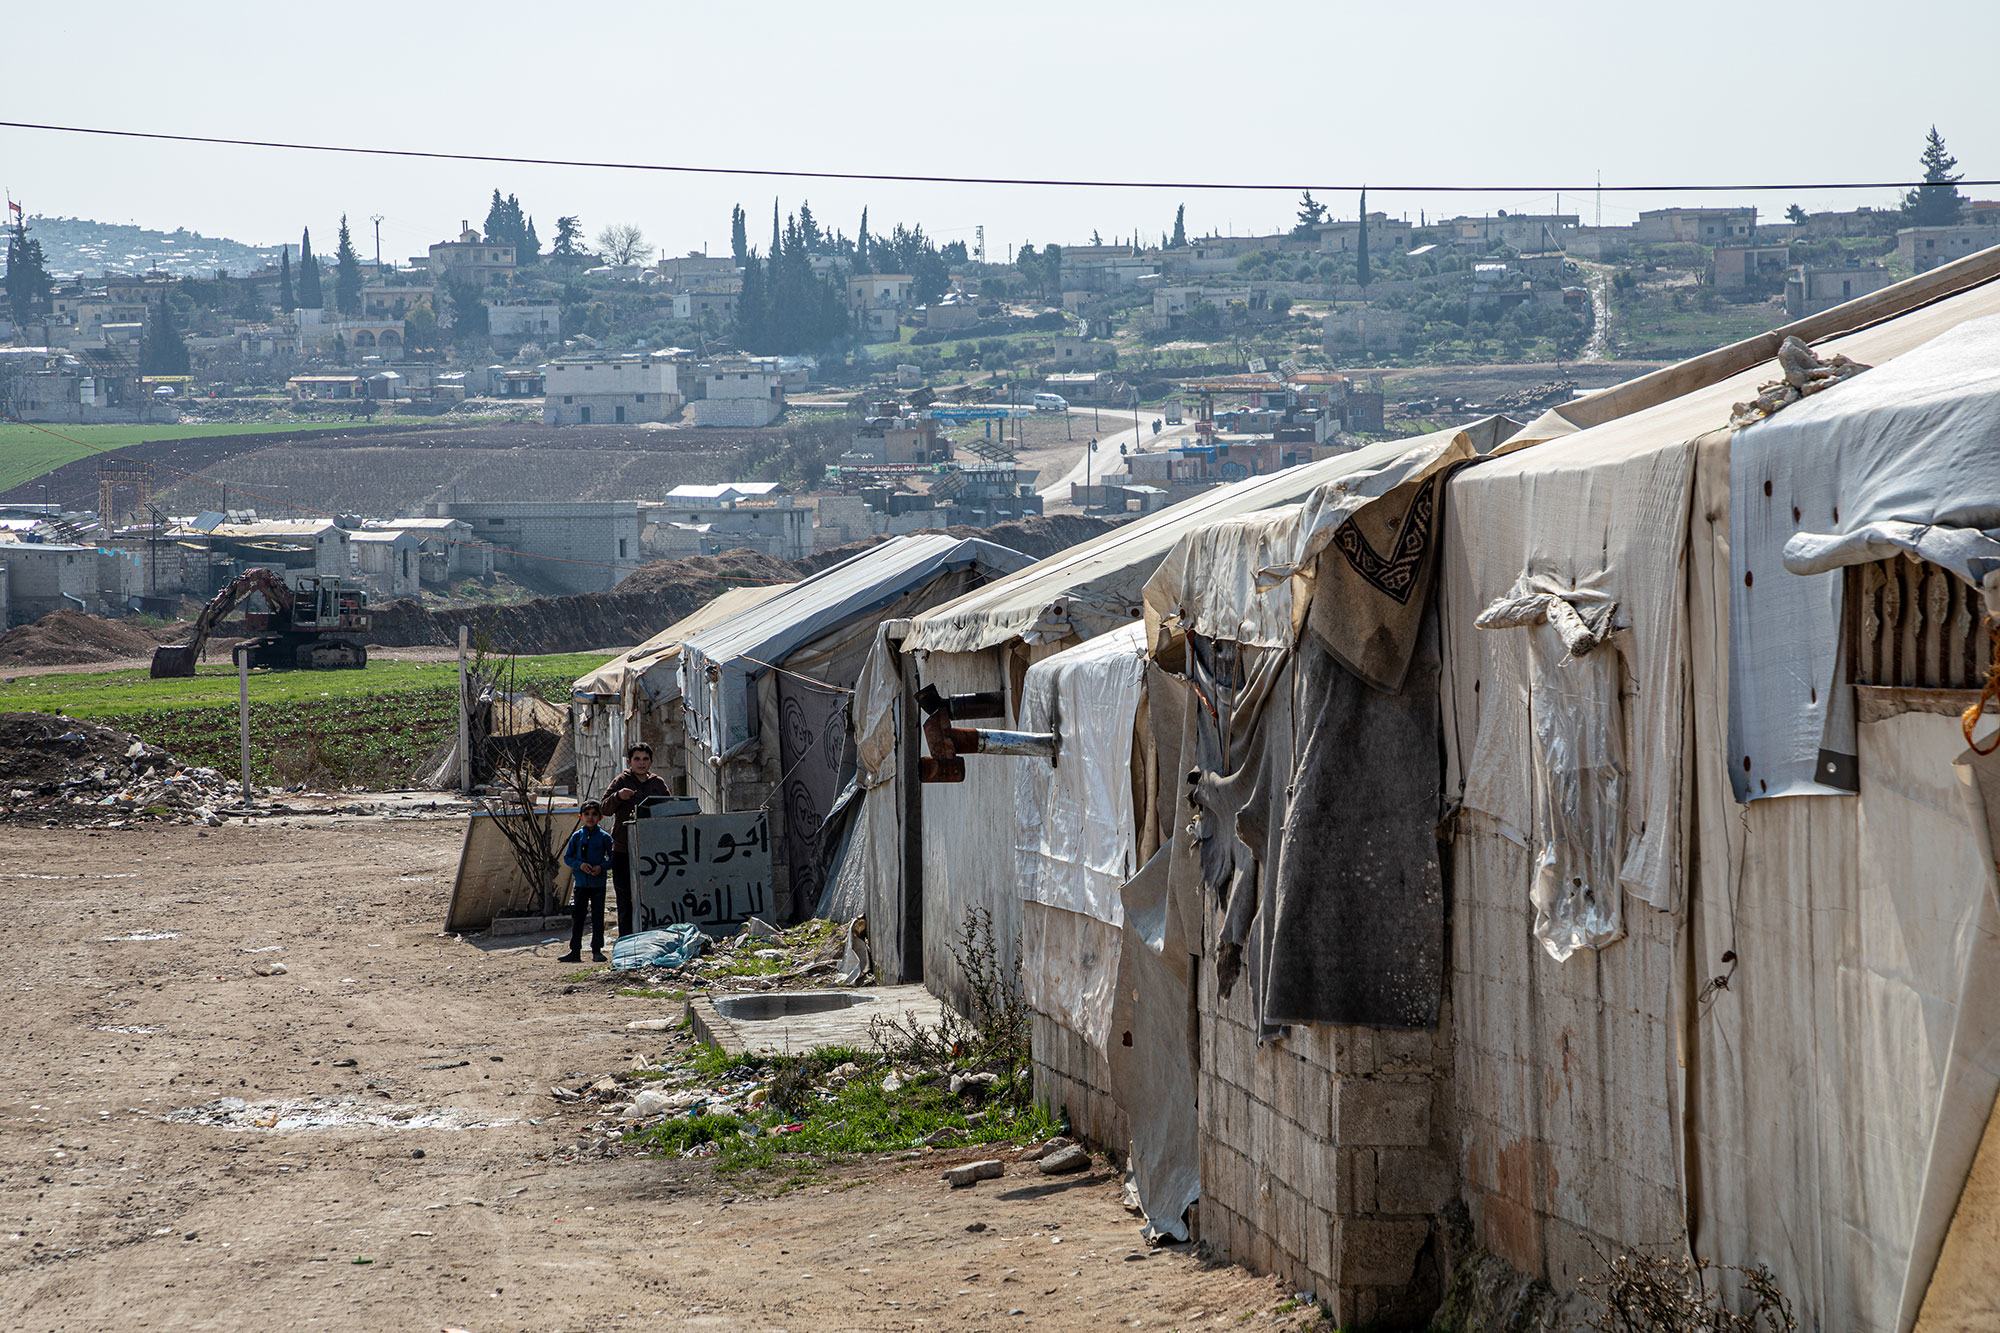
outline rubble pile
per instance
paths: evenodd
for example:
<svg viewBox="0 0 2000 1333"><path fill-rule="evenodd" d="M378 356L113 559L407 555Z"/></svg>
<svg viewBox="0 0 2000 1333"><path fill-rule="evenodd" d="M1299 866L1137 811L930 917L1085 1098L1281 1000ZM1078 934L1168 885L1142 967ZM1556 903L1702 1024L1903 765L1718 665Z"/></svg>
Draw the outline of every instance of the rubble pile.
<svg viewBox="0 0 2000 1333"><path fill-rule="evenodd" d="M64 608L0 634L0 666L15 667L88 664L127 659L149 658L161 640L137 625Z"/></svg>
<svg viewBox="0 0 2000 1333"><path fill-rule="evenodd" d="M1540 412L1568 401L1575 396L1578 386L1575 380L1557 379L1500 395L1491 405L1492 411L1519 418L1523 414Z"/></svg>
<svg viewBox="0 0 2000 1333"><path fill-rule="evenodd" d="M185 766L168 753L109 726L54 715L26 713L0 713L0 821L36 822L61 826L119 827L141 819L220 825L221 811L237 804L237 786L214 769Z"/></svg>

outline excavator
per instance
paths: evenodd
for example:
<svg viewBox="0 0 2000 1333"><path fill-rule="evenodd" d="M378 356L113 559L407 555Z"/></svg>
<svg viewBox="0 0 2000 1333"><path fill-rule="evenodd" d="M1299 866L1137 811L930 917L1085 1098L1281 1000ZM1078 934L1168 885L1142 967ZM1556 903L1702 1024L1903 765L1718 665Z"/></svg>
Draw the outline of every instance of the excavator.
<svg viewBox="0 0 2000 1333"><path fill-rule="evenodd" d="M290 586L278 572L254 567L237 576L211 599L195 620L188 643L162 646L155 651L149 674L153 677L191 677L211 632L245 599L258 594L267 609L245 611L245 622L254 634L242 644L251 666L278 669L364 668L367 660L366 642L358 635L369 627L366 590L336 579L305 576Z"/></svg>

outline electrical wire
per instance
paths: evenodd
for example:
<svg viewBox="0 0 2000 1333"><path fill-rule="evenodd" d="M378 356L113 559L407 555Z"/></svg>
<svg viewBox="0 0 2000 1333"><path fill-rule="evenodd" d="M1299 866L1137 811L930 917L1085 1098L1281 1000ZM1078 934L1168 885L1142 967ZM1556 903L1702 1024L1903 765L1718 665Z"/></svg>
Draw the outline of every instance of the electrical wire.
<svg viewBox="0 0 2000 1333"><path fill-rule="evenodd" d="M0 128L149 141L443 161L704 175L898 183L1196 191L1261 191L1345 193L1368 189L1379 193L1450 193L1529 194L1786 192L1907 189L1928 184L1921 180L1604 184L1595 182L1563 184L1452 184L1288 181L1209 181L1018 177L818 170L777 167L724 166L560 158L300 142L1 120ZM2000 187L2000 179L1956 180L1955 186Z"/></svg>

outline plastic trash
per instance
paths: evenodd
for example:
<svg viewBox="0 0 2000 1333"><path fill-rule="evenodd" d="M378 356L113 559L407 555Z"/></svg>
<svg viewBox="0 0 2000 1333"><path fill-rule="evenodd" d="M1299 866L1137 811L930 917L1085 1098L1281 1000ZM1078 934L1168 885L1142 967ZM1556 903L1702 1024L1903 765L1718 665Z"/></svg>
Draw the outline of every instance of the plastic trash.
<svg viewBox="0 0 2000 1333"><path fill-rule="evenodd" d="M707 938L697 925L681 924L620 937L613 946L611 967L615 970L634 970L647 967L677 968L687 965L700 955L707 943Z"/></svg>

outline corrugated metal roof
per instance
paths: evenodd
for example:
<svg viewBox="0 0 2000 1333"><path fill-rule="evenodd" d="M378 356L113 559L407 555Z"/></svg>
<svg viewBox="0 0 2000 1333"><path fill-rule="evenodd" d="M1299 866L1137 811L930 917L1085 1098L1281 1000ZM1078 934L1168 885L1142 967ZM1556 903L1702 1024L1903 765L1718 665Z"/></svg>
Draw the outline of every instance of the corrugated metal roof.
<svg viewBox="0 0 2000 1333"><path fill-rule="evenodd" d="M798 649L834 628L871 614L942 573L979 566L998 577L1027 567L1031 560L1015 550L982 540L927 534L898 537L804 580L784 593L688 638L683 644L680 666L683 693L708 744L719 754L750 738L750 683ZM712 675L703 689L688 690L689 682Z"/></svg>

